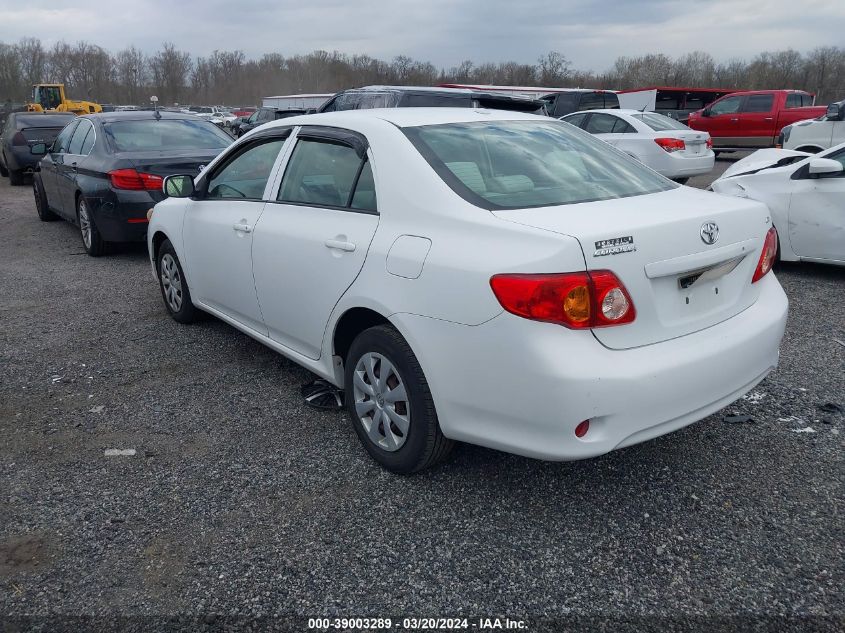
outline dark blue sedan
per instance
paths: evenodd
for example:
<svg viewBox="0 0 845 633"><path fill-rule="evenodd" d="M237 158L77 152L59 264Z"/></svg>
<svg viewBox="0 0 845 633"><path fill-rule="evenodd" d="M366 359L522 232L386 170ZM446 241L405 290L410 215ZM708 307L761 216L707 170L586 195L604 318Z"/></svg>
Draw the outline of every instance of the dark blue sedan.
<svg viewBox="0 0 845 633"><path fill-rule="evenodd" d="M144 241L147 225L147 211L164 197L161 188L164 177L174 174L196 174L232 142L232 138L213 124L194 116L167 112L137 111L92 114L79 117L64 128L51 146L34 144L31 151L44 154L34 174L33 183L36 206L40 219L47 221L63 218L79 226L83 244L89 255L98 256L106 252L109 242Z"/></svg>

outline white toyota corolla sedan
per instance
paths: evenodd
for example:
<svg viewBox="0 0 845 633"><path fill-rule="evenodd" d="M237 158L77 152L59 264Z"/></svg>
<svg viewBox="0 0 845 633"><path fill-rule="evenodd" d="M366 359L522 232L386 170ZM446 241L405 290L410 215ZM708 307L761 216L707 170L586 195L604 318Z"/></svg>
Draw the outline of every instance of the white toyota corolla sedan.
<svg viewBox="0 0 845 633"><path fill-rule="evenodd" d="M550 461L592 457L674 431L725 407L755 386L776 366L787 313L787 299L770 269L777 239L765 205L679 186L590 135L557 120L525 114L468 109L410 108L327 113L286 119L254 129L217 157L198 177L172 176L163 185L169 198L155 206L149 226L148 249L167 310L179 322L190 322L199 310L210 313L342 388L355 431L371 456L392 472L413 473L443 458L455 439Z"/></svg>
<svg viewBox="0 0 845 633"><path fill-rule="evenodd" d="M709 173L714 166L715 158L709 133L694 130L676 120L658 113L624 109L604 109L573 113L560 119L579 127L612 145L668 178L684 183L691 177Z"/></svg>
<svg viewBox="0 0 845 633"><path fill-rule="evenodd" d="M717 193L764 202L771 211L773 222L779 233L779 259L786 261L810 261L845 266L845 143L818 154L812 154L792 150L762 149L733 164L711 187Z"/></svg>

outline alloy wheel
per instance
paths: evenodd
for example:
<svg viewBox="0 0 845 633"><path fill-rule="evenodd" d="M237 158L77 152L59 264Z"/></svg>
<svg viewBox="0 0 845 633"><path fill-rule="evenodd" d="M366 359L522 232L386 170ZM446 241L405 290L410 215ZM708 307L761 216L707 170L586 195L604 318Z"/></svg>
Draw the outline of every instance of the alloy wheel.
<svg viewBox="0 0 845 633"><path fill-rule="evenodd" d="M92 241L92 230L91 221L88 213L87 206L84 200L80 200L78 209L80 229L84 245L87 249L91 249Z"/></svg>
<svg viewBox="0 0 845 633"><path fill-rule="evenodd" d="M368 352L359 359L353 374L353 390L355 401L355 411L370 440L381 449L390 452L398 451L406 443L410 426L410 408L405 385L395 366L383 355L373 352Z"/></svg>
<svg viewBox="0 0 845 633"><path fill-rule="evenodd" d="M160 273L161 281L167 303L173 312L178 312L181 308L183 299L182 290L182 281L178 266L173 256L169 253L165 253L161 259L160 268Z"/></svg>

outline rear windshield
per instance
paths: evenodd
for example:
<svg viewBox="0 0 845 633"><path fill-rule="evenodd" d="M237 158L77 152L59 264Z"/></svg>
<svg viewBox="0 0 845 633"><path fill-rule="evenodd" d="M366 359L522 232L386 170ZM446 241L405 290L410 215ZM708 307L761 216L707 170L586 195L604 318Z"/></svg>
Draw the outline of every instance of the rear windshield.
<svg viewBox="0 0 845 633"><path fill-rule="evenodd" d="M457 194L474 205L489 209L513 209L560 205L627 197L669 190L676 185L601 141L567 123L556 121L493 121L447 124L405 128L404 133L441 177Z"/></svg>
<svg viewBox="0 0 845 633"><path fill-rule="evenodd" d="M640 114L631 114L632 118L638 119L644 123L654 131L685 130L690 130L687 126L667 116L655 113L642 113Z"/></svg>
<svg viewBox="0 0 845 633"><path fill-rule="evenodd" d="M44 127L57 127L60 129L77 117L73 115L32 114L34 115L18 115L15 119L15 124L18 129Z"/></svg>
<svg viewBox="0 0 845 633"><path fill-rule="evenodd" d="M195 120L165 119L158 120L151 118L147 120L118 121L104 124L105 132L115 150L124 152L156 150L195 149L221 149L226 147L232 142L232 138L212 123L199 119Z"/></svg>

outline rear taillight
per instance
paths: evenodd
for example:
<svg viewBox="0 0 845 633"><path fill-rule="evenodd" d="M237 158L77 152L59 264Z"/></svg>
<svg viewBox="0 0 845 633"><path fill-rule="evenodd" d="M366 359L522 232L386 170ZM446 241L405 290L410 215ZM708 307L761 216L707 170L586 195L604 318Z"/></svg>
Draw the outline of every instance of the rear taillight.
<svg viewBox="0 0 845 633"><path fill-rule="evenodd" d="M763 248L755 271L752 279L752 283L756 282L767 274L772 268L774 264L777 251L777 233L775 227L771 227L767 233L764 242Z"/></svg>
<svg viewBox="0 0 845 633"><path fill-rule="evenodd" d="M708 149L712 149L713 147L713 142L712 138L707 138L706 142L705 142L707 150Z"/></svg>
<svg viewBox="0 0 845 633"><path fill-rule="evenodd" d="M132 190L161 190L163 181L162 177L151 174L139 172L133 169L120 169L108 173L110 180L112 186L117 189Z"/></svg>
<svg viewBox="0 0 845 633"><path fill-rule="evenodd" d="M12 138L12 146L25 146L29 144L22 132L17 132Z"/></svg>
<svg viewBox="0 0 845 633"><path fill-rule="evenodd" d="M682 139L670 138L655 138L654 140L661 148L667 152L681 151L685 149L685 143Z"/></svg>
<svg viewBox="0 0 845 633"><path fill-rule="evenodd" d="M629 294L623 284L610 270L556 274L501 274L491 277L490 284L497 299L504 309L518 316L528 319L555 323L574 329L581 329L612 326L632 322L635 318L635 309Z"/></svg>

